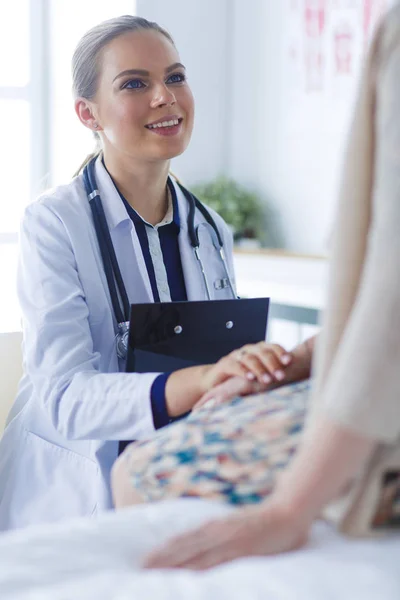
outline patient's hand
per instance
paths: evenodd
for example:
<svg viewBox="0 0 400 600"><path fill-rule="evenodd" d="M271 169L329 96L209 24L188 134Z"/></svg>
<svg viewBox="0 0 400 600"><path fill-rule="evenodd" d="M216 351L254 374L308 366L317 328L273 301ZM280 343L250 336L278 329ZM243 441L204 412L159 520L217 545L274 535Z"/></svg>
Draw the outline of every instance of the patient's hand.
<svg viewBox="0 0 400 600"><path fill-rule="evenodd" d="M227 402L238 396L244 396L266 390L268 386L264 386L263 390L260 383L247 381L239 377L234 377L215 387L205 394L196 404L193 408L193 410L197 410L201 408L205 405L213 406Z"/></svg>
<svg viewBox="0 0 400 600"><path fill-rule="evenodd" d="M276 506L271 503L254 507L241 508L231 515L225 518L212 521L193 531L188 532L167 542L147 556L143 564L145 568L181 568L196 570L204 570L242 557L271 555L298 549L306 543L310 526L301 513L290 510L283 506Z"/></svg>

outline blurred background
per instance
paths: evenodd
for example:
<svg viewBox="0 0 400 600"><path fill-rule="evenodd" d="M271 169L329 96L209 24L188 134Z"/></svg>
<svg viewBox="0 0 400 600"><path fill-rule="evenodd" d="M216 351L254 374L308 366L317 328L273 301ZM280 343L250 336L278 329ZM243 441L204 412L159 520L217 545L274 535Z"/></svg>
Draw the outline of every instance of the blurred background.
<svg viewBox="0 0 400 600"><path fill-rule="evenodd" d="M271 296L274 304L269 337L289 346L315 331L319 310L323 307L330 231L332 226L348 127L350 122L362 61L372 34L383 12L393 3L389 0L170 0L12 0L0 2L0 159L3 187L0 199L0 265L2 281L0 300L0 333L20 330L20 317L15 288L19 222L25 206L46 188L67 182L93 146L93 139L75 116L71 91L70 60L77 41L87 29L105 19L130 12L154 20L169 30L176 42L196 100L196 123L190 148L173 163L173 171L205 201L216 206L233 226L237 247L235 254L238 290L241 296Z"/></svg>

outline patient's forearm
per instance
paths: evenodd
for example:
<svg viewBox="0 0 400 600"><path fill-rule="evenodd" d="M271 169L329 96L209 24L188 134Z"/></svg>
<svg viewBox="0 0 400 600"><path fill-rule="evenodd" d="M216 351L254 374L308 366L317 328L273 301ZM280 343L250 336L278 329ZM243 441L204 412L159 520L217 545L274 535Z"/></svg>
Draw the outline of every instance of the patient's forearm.
<svg viewBox="0 0 400 600"><path fill-rule="evenodd" d="M324 417L319 417L311 427L305 437L302 445L290 468L283 474L274 493L269 502L278 506L282 505L297 517L305 522L311 523L321 512L326 505L340 495L370 457L377 442L373 440L362 436Z"/></svg>

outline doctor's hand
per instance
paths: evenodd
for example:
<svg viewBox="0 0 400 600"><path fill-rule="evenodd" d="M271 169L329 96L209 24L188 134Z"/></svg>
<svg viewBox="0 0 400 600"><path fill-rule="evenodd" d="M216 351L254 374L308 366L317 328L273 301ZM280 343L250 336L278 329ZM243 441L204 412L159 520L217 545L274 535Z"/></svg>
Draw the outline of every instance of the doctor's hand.
<svg viewBox="0 0 400 600"><path fill-rule="evenodd" d="M257 354L263 356L264 375L253 381L237 377L233 377L223 382L207 392L194 407L195 411L208 403L215 405L230 401L238 396L242 396L271 390L280 386L304 380L310 377L312 359L316 335L300 344L289 353L279 345L263 343L252 346L246 346L238 352L238 360L244 364L250 365L253 360L252 354L255 350Z"/></svg>
<svg viewBox="0 0 400 600"><path fill-rule="evenodd" d="M168 413L171 417L177 417L191 410L196 403L208 392L227 381L233 378L241 380L243 390L248 389L247 393L263 391L274 381L284 378L283 365L291 363L291 357L280 347L262 342L257 344L248 345L227 355L214 364L188 368L172 373L166 382L165 394Z"/></svg>
<svg viewBox="0 0 400 600"><path fill-rule="evenodd" d="M228 402L238 396L244 396L269 390L285 383L287 379L286 370L293 360L293 356L282 347L276 344L270 344L263 342L255 345L246 345L241 349L233 353L238 361L246 368L252 368L256 369L256 377L253 379L249 377L245 379L241 377L233 377L214 387L205 394L195 406L194 409L198 409L207 404L217 404Z"/></svg>

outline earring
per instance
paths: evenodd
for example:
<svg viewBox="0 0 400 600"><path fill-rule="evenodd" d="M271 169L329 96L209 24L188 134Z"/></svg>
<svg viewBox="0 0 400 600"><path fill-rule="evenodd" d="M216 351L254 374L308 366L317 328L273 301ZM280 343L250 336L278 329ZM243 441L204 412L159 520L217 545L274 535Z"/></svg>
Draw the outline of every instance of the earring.
<svg viewBox="0 0 400 600"><path fill-rule="evenodd" d="M97 123L94 123L93 125L96 130L99 126Z"/></svg>

